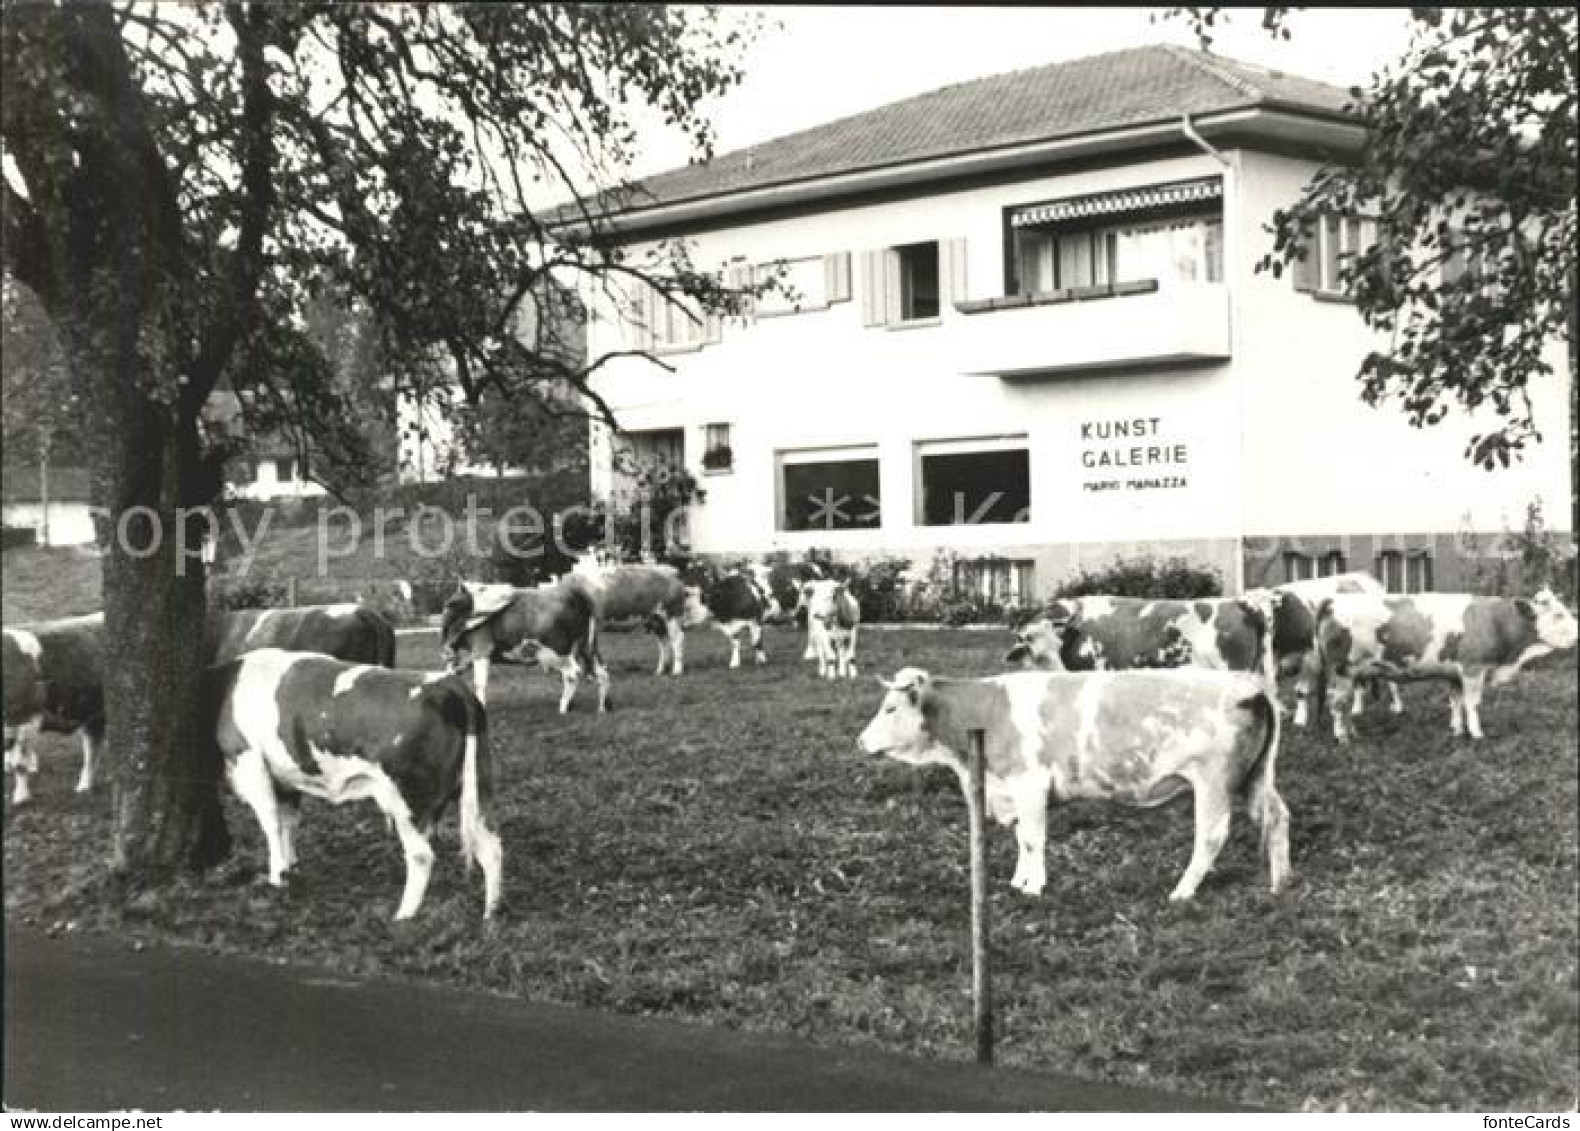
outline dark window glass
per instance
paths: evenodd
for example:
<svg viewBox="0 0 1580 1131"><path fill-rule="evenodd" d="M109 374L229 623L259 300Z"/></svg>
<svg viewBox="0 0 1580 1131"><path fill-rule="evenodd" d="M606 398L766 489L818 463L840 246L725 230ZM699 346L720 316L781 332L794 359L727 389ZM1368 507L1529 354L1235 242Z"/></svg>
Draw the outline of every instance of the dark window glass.
<svg viewBox="0 0 1580 1131"><path fill-rule="evenodd" d="M789 531L875 528L880 525L879 462L876 458L810 463L784 464L783 469L783 501L782 529Z"/></svg>
<svg viewBox="0 0 1580 1131"><path fill-rule="evenodd" d="M923 523L928 526L1024 522L1029 521L1029 458L1026 449L953 454L924 455L921 460L923 492Z"/></svg>
<svg viewBox="0 0 1580 1131"><path fill-rule="evenodd" d="M897 248L900 266L901 298L901 319L906 321L939 317L939 250L936 241Z"/></svg>

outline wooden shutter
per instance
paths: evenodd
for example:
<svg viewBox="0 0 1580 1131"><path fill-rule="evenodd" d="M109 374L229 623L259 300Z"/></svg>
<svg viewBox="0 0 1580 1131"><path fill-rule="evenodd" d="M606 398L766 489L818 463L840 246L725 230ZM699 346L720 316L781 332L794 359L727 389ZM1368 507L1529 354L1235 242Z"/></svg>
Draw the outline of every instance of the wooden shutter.
<svg viewBox="0 0 1580 1131"><path fill-rule="evenodd" d="M659 343L658 332L659 296L655 288L644 281L639 280L634 283L635 290L632 306L637 325L635 329L635 344L638 349L652 351Z"/></svg>
<svg viewBox="0 0 1580 1131"><path fill-rule="evenodd" d="M1316 224L1305 231L1299 245L1301 256L1292 263L1293 285L1296 291L1308 293L1315 292L1318 288L1320 264L1320 250L1319 231L1322 221L1319 217Z"/></svg>
<svg viewBox="0 0 1580 1131"><path fill-rule="evenodd" d="M722 339L722 319L719 313L709 309L703 315L702 337L704 344L718 344Z"/></svg>
<svg viewBox="0 0 1580 1131"><path fill-rule="evenodd" d="M827 254L823 257L825 273L825 301L829 304L847 301L851 299L851 270L850 253L846 251Z"/></svg>
<svg viewBox="0 0 1580 1131"><path fill-rule="evenodd" d="M886 248L864 252L861 272L863 325L869 327L886 325L890 321L889 310L889 261L892 257Z"/></svg>
<svg viewBox="0 0 1580 1131"><path fill-rule="evenodd" d="M940 313L954 303L967 299L966 240L963 236L941 241L939 246L940 262Z"/></svg>

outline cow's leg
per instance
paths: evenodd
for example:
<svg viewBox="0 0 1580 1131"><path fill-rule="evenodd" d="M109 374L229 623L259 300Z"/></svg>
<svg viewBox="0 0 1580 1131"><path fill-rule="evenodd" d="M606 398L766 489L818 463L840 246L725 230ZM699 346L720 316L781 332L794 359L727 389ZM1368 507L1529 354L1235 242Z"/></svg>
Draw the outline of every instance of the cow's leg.
<svg viewBox="0 0 1580 1131"><path fill-rule="evenodd" d="M595 683L597 695L597 713L606 713L609 708L609 699L610 677L606 666L601 659L601 655L595 653L589 659L589 664Z"/></svg>
<svg viewBox="0 0 1580 1131"><path fill-rule="evenodd" d="M1365 686L1362 682L1358 681L1352 685L1350 713L1352 717L1357 717L1363 714L1365 706Z"/></svg>
<svg viewBox="0 0 1580 1131"><path fill-rule="evenodd" d="M741 626L739 622L731 621L729 622L716 622L715 626L725 637L729 641L731 648L731 657L728 666L732 669L739 668L741 660L741 651L739 633Z"/></svg>
<svg viewBox="0 0 1580 1131"><path fill-rule="evenodd" d="M287 865L285 848L282 842L279 802L265 756L261 750L249 748L227 764L227 775L234 791L254 812L266 841L268 856L268 882L277 888L284 885Z"/></svg>
<svg viewBox="0 0 1580 1131"><path fill-rule="evenodd" d="M485 656L477 656L472 663L473 680L475 693L480 703L486 703L486 693L490 668L490 659Z"/></svg>
<svg viewBox="0 0 1580 1131"><path fill-rule="evenodd" d="M92 791L95 779L96 755L104 735L94 727L83 727L80 737L82 748L82 764L75 792L82 793Z"/></svg>
<svg viewBox="0 0 1580 1131"><path fill-rule="evenodd" d="M411 918L421 906L431 875L434 855L430 842L414 824L407 806L397 795L393 800L380 795L378 802L395 825L405 855L406 875L402 897L394 917L397 921Z"/></svg>
<svg viewBox="0 0 1580 1131"><path fill-rule="evenodd" d="M658 645L658 660L654 675L663 675L670 662L668 641L666 633L655 630L654 634Z"/></svg>
<svg viewBox="0 0 1580 1131"><path fill-rule="evenodd" d="M1464 704L1458 681L1450 685L1449 698L1450 727L1453 737L1461 737L1464 733Z"/></svg>
<svg viewBox="0 0 1580 1131"><path fill-rule="evenodd" d="M1353 676L1342 675L1332 672L1328 679L1328 707L1332 720L1334 739L1340 743L1347 743L1350 738L1345 720L1344 702L1354 694Z"/></svg>
<svg viewBox="0 0 1580 1131"><path fill-rule="evenodd" d="M672 656L671 674L678 676L684 672L684 630L679 617L666 617L664 623Z"/></svg>
<svg viewBox="0 0 1580 1131"><path fill-rule="evenodd" d="M1210 870L1227 839L1230 828L1232 812L1228 793L1220 781L1197 779L1192 781L1195 818L1195 840L1192 856L1186 871L1169 897L1170 901L1177 902L1191 899L1202 881Z"/></svg>
<svg viewBox="0 0 1580 1131"><path fill-rule="evenodd" d="M1321 686L1320 660L1315 650L1310 650L1302 658L1297 672L1295 684L1296 707L1292 725L1304 729L1310 721L1310 702L1316 689Z"/></svg>
<svg viewBox="0 0 1580 1131"><path fill-rule="evenodd" d="M1404 708L1398 684L1390 680L1386 684L1390 697L1390 712L1395 715L1403 715Z"/></svg>
<svg viewBox="0 0 1580 1131"><path fill-rule="evenodd" d="M20 726L6 728L7 748L6 763L14 775L12 805L26 804L31 798L30 775L38 772L36 747L41 721L36 719Z"/></svg>
<svg viewBox="0 0 1580 1131"><path fill-rule="evenodd" d="M280 837L285 868L289 870L295 867L297 860L295 845L296 832L299 825L302 796L299 791L279 789L276 793Z"/></svg>
<svg viewBox="0 0 1580 1131"><path fill-rule="evenodd" d="M1018 848L1016 871L1011 883L1015 889L1027 895L1036 896L1041 894L1046 884L1046 825L1048 801L1047 787L1041 783L1024 785L1018 790L1014 799L1015 831Z"/></svg>
<svg viewBox="0 0 1580 1131"><path fill-rule="evenodd" d="M1486 670L1481 670L1463 674L1460 681L1463 692L1463 712L1466 729L1470 738L1477 739L1484 738L1479 715L1479 708L1486 681Z"/></svg>
<svg viewBox="0 0 1580 1131"><path fill-rule="evenodd" d="M763 626L760 620L748 623L748 632L754 652L755 662L759 665L767 664L767 657L763 645Z"/></svg>
<svg viewBox="0 0 1580 1131"><path fill-rule="evenodd" d="M563 714L567 713L580 680L581 672L581 664L574 656L564 657L558 665L562 679L562 693L559 706L559 713Z"/></svg>
<svg viewBox="0 0 1580 1131"><path fill-rule="evenodd" d="M854 679L857 675L857 670L854 663L858 626L852 626L847 634L844 652L844 673L846 677Z"/></svg>

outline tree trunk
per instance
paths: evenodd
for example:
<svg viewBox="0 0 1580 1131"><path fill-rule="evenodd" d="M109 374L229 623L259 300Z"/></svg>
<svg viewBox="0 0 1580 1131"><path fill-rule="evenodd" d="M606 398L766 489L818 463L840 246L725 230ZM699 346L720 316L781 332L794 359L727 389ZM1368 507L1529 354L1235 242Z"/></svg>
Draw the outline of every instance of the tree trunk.
<svg viewBox="0 0 1580 1131"><path fill-rule="evenodd" d="M85 374L82 387L97 390L95 418L106 440L95 453L96 495L109 506L109 525L103 572L107 651L104 675L108 762L112 785L111 871L127 894L165 884L179 872L204 868L224 858L231 846L218 795L222 766L202 706L204 680L206 597L197 521L180 528L178 511L208 502L197 423L145 394L147 365L134 348L109 357L77 350L78 364L116 367Z"/></svg>

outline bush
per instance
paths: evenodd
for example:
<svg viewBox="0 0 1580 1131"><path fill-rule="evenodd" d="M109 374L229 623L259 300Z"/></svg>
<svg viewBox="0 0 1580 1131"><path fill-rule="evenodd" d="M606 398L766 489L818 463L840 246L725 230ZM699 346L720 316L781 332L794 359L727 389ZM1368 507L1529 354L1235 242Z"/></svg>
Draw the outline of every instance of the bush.
<svg viewBox="0 0 1580 1131"><path fill-rule="evenodd" d="M285 581L271 577L259 577L240 579L212 579L209 584L208 602L211 609L226 611L232 610L286 607L289 602L289 588Z"/></svg>
<svg viewBox="0 0 1580 1131"><path fill-rule="evenodd" d="M1108 565L1094 570L1081 570L1053 592L1055 598L1095 595L1167 599L1190 599L1222 596L1223 578L1216 568L1201 566L1181 557L1159 558L1145 556L1128 559L1116 558Z"/></svg>
<svg viewBox="0 0 1580 1131"><path fill-rule="evenodd" d="M909 559L889 558L846 570L850 593L858 602L863 623L896 622L915 619L911 598L904 585L902 575L911 568Z"/></svg>
<svg viewBox="0 0 1580 1131"><path fill-rule="evenodd" d="M1577 558L1573 547L1547 529L1540 500L1527 503L1525 522L1521 531L1504 530L1491 560L1481 559L1475 567L1473 586L1479 593L1502 596L1530 596L1545 586L1551 588L1572 607L1577 596Z"/></svg>

